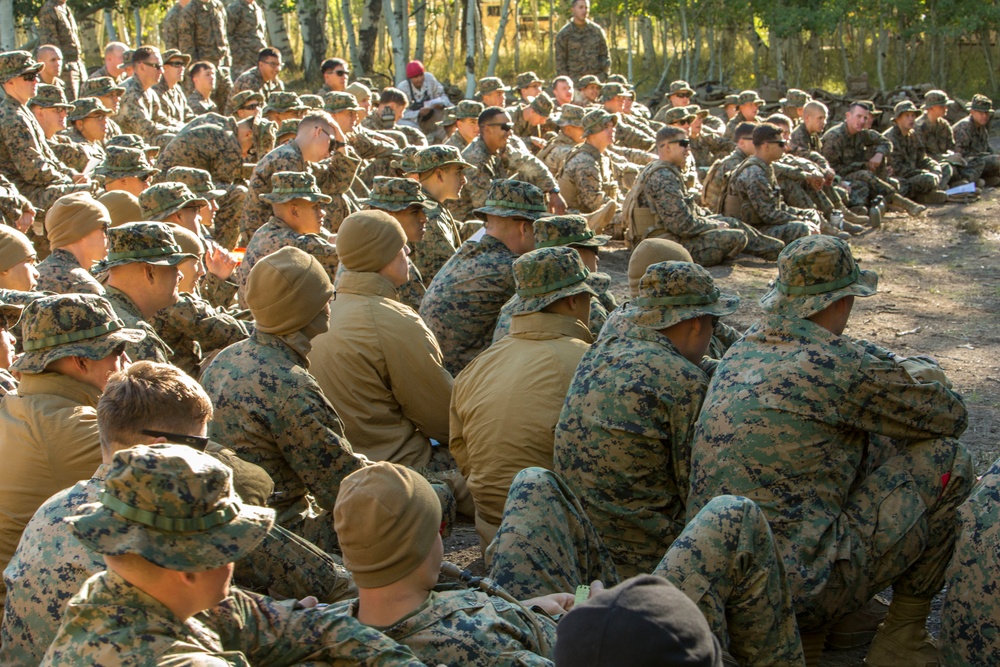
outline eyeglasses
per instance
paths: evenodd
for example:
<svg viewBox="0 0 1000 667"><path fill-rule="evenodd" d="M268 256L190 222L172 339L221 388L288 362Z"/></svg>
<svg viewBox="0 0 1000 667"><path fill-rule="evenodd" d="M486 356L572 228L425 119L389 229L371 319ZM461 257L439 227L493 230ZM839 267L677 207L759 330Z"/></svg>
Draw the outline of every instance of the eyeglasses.
<svg viewBox="0 0 1000 667"><path fill-rule="evenodd" d="M678 92L670 96L675 97L677 97L686 99L690 99L691 95L687 93L683 93Z"/></svg>
<svg viewBox="0 0 1000 667"><path fill-rule="evenodd" d="M139 64L148 66L158 70L163 70L163 63L157 63L142 61L141 60Z"/></svg>
<svg viewBox="0 0 1000 667"><path fill-rule="evenodd" d="M514 126L513 123L505 122L507 123L487 123L482 126L487 127L496 127L500 128L504 132L511 132Z"/></svg>
<svg viewBox="0 0 1000 667"><path fill-rule="evenodd" d="M173 61L172 62L168 62L164 65L171 67L178 68L182 68L185 66L184 65L183 61Z"/></svg>
<svg viewBox="0 0 1000 667"><path fill-rule="evenodd" d="M210 441L209 437L186 435L147 429L140 430L140 434L156 437L165 437L169 442L177 444L184 444L203 451Z"/></svg>
<svg viewBox="0 0 1000 667"><path fill-rule="evenodd" d="M262 61L260 62L264 64L274 68L281 69L283 64L279 61L274 60L276 61Z"/></svg>
<svg viewBox="0 0 1000 667"><path fill-rule="evenodd" d="M261 108L259 103L252 103L254 104L249 104L242 107L243 110L248 110L255 111Z"/></svg>
<svg viewBox="0 0 1000 667"><path fill-rule="evenodd" d="M350 72L345 70L334 70L334 74L338 76L348 76Z"/></svg>
<svg viewBox="0 0 1000 667"><path fill-rule="evenodd" d="M27 82L36 81L38 77L38 72L29 72L21 75L22 79Z"/></svg>

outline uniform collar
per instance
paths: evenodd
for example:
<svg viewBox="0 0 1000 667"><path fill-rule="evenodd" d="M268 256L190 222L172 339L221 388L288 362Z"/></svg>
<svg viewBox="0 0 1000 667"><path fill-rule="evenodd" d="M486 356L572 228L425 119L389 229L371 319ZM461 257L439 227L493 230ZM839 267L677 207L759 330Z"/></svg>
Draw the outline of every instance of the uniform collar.
<svg viewBox="0 0 1000 667"><path fill-rule="evenodd" d="M537 333L554 334L561 336L576 338L587 343L593 343L593 337L588 328L578 319L568 316L559 314L542 312L536 312L527 314L515 315L511 320L509 333L513 336L530 333Z"/></svg>

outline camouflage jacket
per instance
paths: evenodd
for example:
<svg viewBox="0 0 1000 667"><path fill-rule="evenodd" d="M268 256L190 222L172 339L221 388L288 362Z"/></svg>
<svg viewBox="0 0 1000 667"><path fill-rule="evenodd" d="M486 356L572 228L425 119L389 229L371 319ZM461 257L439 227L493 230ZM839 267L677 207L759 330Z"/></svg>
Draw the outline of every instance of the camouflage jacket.
<svg viewBox="0 0 1000 667"><path fill-rule="evenodd" d="M161 78L159 82L152 87L153 92L158 96L162 112L175 124L182 126L194 118L194 114L187 104L187 97L180 83L168 89L165 80Z"/></svg>
<svg viewBox="0 0 1000 667"><path fill-rule="evenodd" d="M0 369L0 397L1 397L17 389L18 385L17 379L6 369Z"/></svg>
<svg viewBox="0 0 1000 667"><path fill-rule="evenodd" d="M147 143L154 144L160 135L178 132L182 125L168 116L164 111L159 96L151 89L144 90L136 77L130 77L123 85L125 92L122 96L118 112L114 117L124 133L139 134Z"/></svg>
<svg viewBox="0 0 1000 667"><path fill-rule="evenodd" d="M296 247L315 257L328 273L332 282L335 278L339 261L333 239L325 230L321 229L321 234L302 234L295 231L285 223L272 215L268 220L252 237L246 248L245 255L238 269L239 299L240 303L245 303L245 290L250 271L259 260L286 246Z"/></svg>
<svg viewBox="0 0 1000 667"><path fill-rule="evenodd" d="M993 153L989 143L989 126L977 126L969 116L955 123L953 130L955 143L955 151L967 159L985 155L989 155Z"/></svg>
<svg viewBox="0 0 1000 667"><path fill-rule="evenodd" d="M159 336L173 352L170 362L197 379L201 370L200 366L204 357L233 343L247 338L252 330L252 323L237 318L234 314L213 307L210 303L196 295L182 293L178 301L157 313L151 323Z"/></svg>
<svg viewBox="0 0 1000 667"><path fill-rule="evenodd" d="M435 206L425 210L427 221L423 238L419 241L410 244L412 249L410 259L424 281L424 285L429 284L462 244L461 222L457 222L446 206L433 199L428 191L421 188L423 193Z"/></svg>
<svg viewBox="0 0 1000 667"><path fill-rule="evenodd" d="M235 588L219 606L183 621L160 602L113 572L100 572L86 581L80 591L69 603L59 630L42 663L48 667L106 664L127 665L200 665L215 664L238 665L263 664L284 667L307 662L311 664L374 664L392 666L418 667L422 665L408 649L350 617L326 612L323 608L303 609L292 600L282 602Z"/></svg>
<svg viewBox="0 0 1000 667"><path fill-rule="evenodd" d="M128 343L125 350L132 361L146 360L161 363L168 363L173 352L158 336L153 326L144 320L142 313L132 300L123 292L113 287L107 286L105 290L105 298L109 301L118 317L125 323L125 327L139 329L146 331L146 337L138 343Z"/></svg>
<svg viewBox="0 0 1000 667"><path fill-rule="evenodd" d="M845 123L839 123L825 132L822 138L822 153L827 160L831 168L840 176L845 176L853 172L867 170L867 163L874 153L881 153L886 159L890 159L891 149L891 143L884 137L873 130L862 130L852 135L848 131Z"/></svg>
<svg viewBox="0 0 1000 667"><path fill-rule="evenodd" d="M822 153L823 142L820 135L811 133L807 130L804 124L800 123L792 132L785 152L799 157L807 159L816 164L824 171L829 168L829 163Z"/></svg>
<svg viewBox="0 0 1000 667"><path fill-rule="evenodd" d="M938 165L927 155L922 143L916 133L911 131L910 135L904 136L897 125L894 124L882 134L892 143L891 165L895 177L904 178L915 175L921 171L937 171Z"/></svg>
<svg viewBox="0 0 1000 667"><path fill-rule="evenodd" d="M773 167L755 156L750 156L729 183L728 192L749 205L753 212L752 220L743 219L750 224L772 226L797 221L800 210L786 205L782 199Z"/></svg>
<svg viewBox="0 0 1000 667"><path fill-rule="evenodd" d="M723 135L727 140L735 141L734 136L736 128L742 123L747 121L742 112L738 111L727 123ZM760 122L756 120L753 122Z"/></svg>
<svg viewBox="0 0 1000 667"><path fill-rule="evenodd" d="M420 309L420 314L437 339L443 353L445 368L454 376L491 343L494 327L502 307L514 294L515 288L512 266L516 256L503 242L487 234L479 242L467 241L444 266L428 287Z"/></svg>
<svg viewBox="0 0 1000 667"><path fill-rule="evenodd" d="M733 172L748 156L741 149L737 147L726 157L716 161L709 170L705 178L702 198L705 208L714 213L720 212L722 200L726 192L730 176Z"/></svg>
<svg viewBox="0 0 1000 667"><path fill-rule="evenodd" d="M872 433L901 441L960 436L969 421L961 396L939 383L916 383L885 348L832 333L809 320L767 314L730 347L712 377L694 435L688 505L689 517L720 493L750 497L767 516L795 598L822 587L843 555L841 517L848 493L866 473Z"/></svg>
<svg viewBox="0 0 1000 667"><path fill-rule="evenodd" d="M193 62L204 60L219 66L227 67L231 64L230 51L226 30L227 16L225 7L220 0L193 0L181 10L178 25L178 47L181 52L190 55Z"/></svg>
<svg viewBox="0 0 1000 667"><path fill-rule="evenodd" d="M105 290L103 286L85 269L81 266L74 255L67 250L61 248L52 250L50 255L37 266L39 274L36 290L42 292L47 291L60 294L85 293L103 295Z"/></svg>
<svg viewBox="0 0 1000 667"><path fill-rule="evenodd" d="M695 200L695 194L689 191L680 170L674 164L658 161L644 168L645 178L641 178L642 186L638 193L637 206L650 208L663 229L677 239L690 239L707 231L727 227L726 223L708 219L712 212L699 206Z"/></svg>
<svg viewBox="0 0 1000 667"><path fill-rule="evenodd" d="M226 6L227 20L227 32L232 58L232 71L236 75L255 67L257 62L259 51L268 45L267 29L264 14L260 5L256 2L244 0L234 0Z"/></svg>
<svg viewBox="0 0 1000 667"><path fill-rule="evenodd" d="M655 146L655 132L633 116L622 114L616 129L615 143L622 147L647 151L652 151Z"/></svg>
<svg viewBox="0 0 1000 667"><path fill-rule="evenodd" d="M608 548L622 578L652 571L684 526L687 503L691 438L708 382L706 374L679 354L667 337L654 330L630 323L630 313L635 311L626 304L617 319L628 325L616 330L606 330L582 358L572 382L555 432L554 471L562 477L578 498Z"/></svg>
<svg viewBox="0 0 1000 667"><path fill-rule="evenodd" d="M484 205L489 188L493 180L514 178L530 183L545 192L549 192L556 187L556 180L546 166L531 153L514 150L510 146L499 153L491 155L480 137L476 138L462 153L463 160L475 166L464 171L468 182L462 190L460 198L446 203L456 220L466 220L472 217L473 210Z"/></svg>
<svg viewBox="0 0 1000 667"><path fill-rule="evenodd" d="M202 169L210 173L214 183L242 183L242 150L236 135L237 130L235 119L214 114L210 114L187 125L161 150L156 165L164 175L171 167L180 166Z"/></svg>
<svg viewBox="0 0 1000 667"><path fill-rule="evenodd" d="M816 164L804 158L786 153L781 157L771 164L780 185L790 181L803 184L808 177L822 177L823 173Z"/></svg>
<svg viewBox="0 0 1000 667"><path fill-rule="evenodd" d="M444 143L444 145L452 146L457 148L462 152L469 144L459 132L455 131Z"/></svg>
<svg viewBox="0 0 1000 667"><path fill-rule="evenodd" d="M0 103L0 164L4 164L4 172L22 193L35 188L42 188L52 185L68 185L72 183L67 167L57 157L46 140L45 135L31 111L10 96L6 96Z"/></svg>
<svg viewBox="0 0 1000 667"><path fill-rule="evenodd" d="M717 158L725 155L736 147L734 142L716 133L703 129L697 137L691 138L691 153L695 159L696 165L700 168L709 168Z"/></svg>
<svg viewBox="0 0 1000 667"><path fill-rule="evenodd" d="M398 151L398 146L395 141L383 134L362 126L357 126L347 137L348 142L362 160L370 160L391 157Z"/></svg>
<svg viewBox="0 0 1000 667"><path fill-rule="evenodd" d="M47 0L42 6L37 16L38 32L38 45L51 44L59 47L66 63L81 60L81 46L77 24L73 13L66 2L61 3L54 0Z"/></svg>
<svg viewBox="0 0 1000 667"><path fill-rule="evenodd" d="M271 92L282 91L285 89L284 84L280 77L268 82L264 80L257 65L257 55L254 54L254 66L240 74L234 82L230 96L234 95L245 90L250 90L262 93L266 101L268 96ZM247 6L246 0L235 0L234 4L240 4ZM227 106L226 113L231 114L235 111L232 107Z"/></svg>
<svg viewBox="0 0 1000 667"><path fill-rule="evenodd" d="M26 207L30 203L27 198L21 195L15 185L2 173L0 173L0 222L11 226L15 226L17 221L23 213Z"/></svg>
<svg viewBox="0 0 1000 667"><path fill-rule="evenodd" d="M89 142L74 126L56 135L51 139L58 139L57 143L50 140L50 145L58 158L65 164L78 172L83 173L88 163L92 160L103 161L106 154L104 146L101 142Z"/></svg>
<svg viewBox="0 0 1000 667"><path fill-rule="evenodd" d="M562 171L559 175L559 183L568 207L584 213L591 213L598 210L610 201L621 202L621 197L616 179L612 170L610 158L589 143L583 142L572 149L567 157Z"/></svg>
<svg viewBox="0 0 1000 667"><path fill-rule="evenodd" d="M187 103L193 114L197 116L214 112L218 112L218 108L215 102L211 99L204 98L196 91L194 91L187 96Z"/></svg>
<svg viewBox="0 0 1000 667"><path fill-rule="evenodd" d="M560 173L571 150L578 145L574 140L564 133L560 132L556 137L550 139L545 147L538 152L537 157L542 161L552 174L558 174Z"/></svg>
<svg viewBox="0 0 1000 667"><path fill-rule="evenodd" d="M333 511L341 480L364 465L365 458L355 455L336 412L307 368L306 350L294 340L302 335L282 337L256 331L249 337L222 350L203 373L202 383L216 410L208 431L213 439L224 442L242 458L263 468L275 482L275 498L270 505L279 511L278 522L290 522L317 511L312 498L323 508Z"/></svg>
<svg viewBox="0 0 1000 667"><path fill-rule="evenodd" d="M183 8L179 2L175 2L166 13L160 25L161 44L164 50L168 50L173 49L180 50L179 43L179 32L180 14Z"/></svg>
<svg viewBox="0 0 1000 667"><path fill-rule="evenodd" d="M928 155L934 159L938 159L954 150L956 144L952 126L944 117L933 122L923 113L917 120L914 127L914 132L922 142Z"/></svg>
<svg viewBox="0 0 1000 667"><path fill-rule="evenodd" d="M568 75L575 81L586 75L595 75L602 79L609 73L611 65L607 37L603 27L588 19L583 27L578 26L571 20L559 30L554 41L557 75Z"/></svg>

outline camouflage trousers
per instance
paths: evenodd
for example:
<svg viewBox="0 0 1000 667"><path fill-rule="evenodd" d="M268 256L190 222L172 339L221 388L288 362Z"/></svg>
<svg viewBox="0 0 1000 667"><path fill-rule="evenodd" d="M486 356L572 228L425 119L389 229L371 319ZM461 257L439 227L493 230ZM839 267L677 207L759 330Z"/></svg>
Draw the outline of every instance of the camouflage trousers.
<svg viewBox="0 0 1000 667"><path fill-rule="evenodd" d="M67 101L71 103L76 99L79 93L81 84L89 79L86 67L82 60L71 61L67 60L63 65L61 77L66 84L65 91Z"/></svg>
<svg viewBox="0 0 1000 667"><path fill-rule="evenodd" d="M942 664L948 667L964 667L968 665L1000 665L1000 602L994 593L1000 577L1000 561L997 557L997 546L1000 542L1000 460L994 462L967 500L958 510L959 528L952 558L946 573L948 588L941 614L940 640Z"/></svg>
<svg viewBox="0 0 1000 667"><path fill-rule="evenodd" d="M242 216L243 208L247 193L247 189L244 185L221 183L216 183L215 187L226 191L226 194L217 200L219 208L215 215L213 229L213 239L221 246L228 250L234 249L237 245L240 233L239 222Z"/></svg>
<svg viewBox="0 0 1000 667"><path fill-rule="evenodd" d="M821 628L861 607L877 593L891 585L896 592L917 597L931 598L941 590L957 533L956 515L958 508L969 495L975 476L970 454L958 440L946 438L897 443L880 437L873 440L869 474L854 485L844 503L841 515L830 529L839 537L838 558L830 568L814 567L796 573L796 557L785 554L799 626L804 629ZM796 552L800 545L783 545ZM823 580L821 570L827 570L829 577Z"/></svg>
<svg viewBox="0 0 1000 667"><path fill-rule="evenodd" d="M896 177L899 183L899 192L903 197L912 198L918 195L932 192L938 189L942 182L942 174L928 170L920 170L914 172L909 175Z"/></svg>
<svg viewBox="0 0 1000 667"><path fill-rule="evenodd" d="M764 515L751 500L733 496L721 496L708 503L688 524L652 573L668 579L698 605L716 636L742 666L804 666L804 655L784 571ZM490 577L518 599L559 592L566 592L597 579L610 586L620 582L616 567L605 545L577 499L557 474L540 468L527 468L514 477L499 532L490 548L493 558Z"/></svg>
<svg viewBox="0 0 1000 667"><path fill-rule="evenodd" d="M748 254L774 261L785 245L784 241L736 218L723 217L732 227L743 231L747 238L747 243L743 251Z"/></svg>
<svg viewBox="0 0 1000 667"><path fill-rule="evenodd" d="M981 155L967 158L967 167L960 168L963 178L972 181L982 178L988 178L1000 176L1000 154L992 154L988 155Z"/></svg>
<svg viewBox="0 0 1000 667"><path fill-rule="evenodd" d="M779 225L765 225L757 227L758 231L764 235L778 239L787 244L799 238L810 235L812 231L811 227L805 222L795 221Z"/></svg>
<svg viewBox="0 0 1000 667"><path fill-rule="evenodd" d="M675 241L689 251L694 262L706 267L718 265L736 256L746 248L748 241L746 233L732 224L732 228L709 229L691 237L680 238L666 232L658 235L654 233L650 237L660 237ZM733 219L721 217L717 218L730 224Z"/></svg>
<svg viewBox="0 0 1000 667"><path fill-rule="evenodd" d="M889 182L866 170L859 170L842 176L851 183L851 203L867 207L875 196L883 196L887 202L897 193L895 187Z"/></svg>

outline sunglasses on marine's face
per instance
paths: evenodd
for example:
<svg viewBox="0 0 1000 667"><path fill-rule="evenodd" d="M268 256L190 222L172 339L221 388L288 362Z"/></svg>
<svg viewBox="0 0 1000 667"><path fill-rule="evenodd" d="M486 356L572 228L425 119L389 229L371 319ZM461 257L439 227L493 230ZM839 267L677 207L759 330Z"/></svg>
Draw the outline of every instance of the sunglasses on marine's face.
<svg viewBox="0 0 1000 667"><path fill-rule="evenodd" d="M38 72L29 72L21 75L21 78L25 81L31 82L32 81L36 81L38 77Z"/></svg>
<svg viewBox="0 0 1000 667"><path fill-rule="evenodd" d="M511 132L513 128L513 123L487 123L482 126L487 127L496 127L500 128L504 132Z"/></svg>

